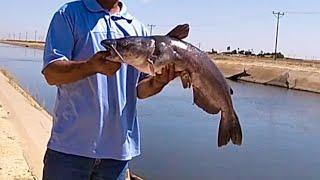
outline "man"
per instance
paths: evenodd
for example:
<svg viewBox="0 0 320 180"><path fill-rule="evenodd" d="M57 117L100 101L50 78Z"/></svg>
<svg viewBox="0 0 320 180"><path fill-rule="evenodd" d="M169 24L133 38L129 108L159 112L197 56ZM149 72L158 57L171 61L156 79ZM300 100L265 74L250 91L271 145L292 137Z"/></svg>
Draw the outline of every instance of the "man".
<svg viewBox="0 0 320 180"><path fill-rule="evenodd" d="M108 61L108 54L100 44L102 40L110 38L117 38L129 36L146 36L146 30L140 22L128 13L125 4L116 0L81 0L66 4L56 12L52 20L48 31L44 54L44 63L42 71L49 85L54 85L58 87L55 107L53 117L53 127L44 160L43 180L62 179L74 180L90 179L123 180L128 166L128 161L140 154L139 128L136 115L136 97L146 98L160 92L166 84L175 78L174 66L170 65L162 70L162 74L154 77L140 77L141 81L137 81L140 73L131 66ZM172 36L178 37L188 32L181 27L171 32Z"/></svg>

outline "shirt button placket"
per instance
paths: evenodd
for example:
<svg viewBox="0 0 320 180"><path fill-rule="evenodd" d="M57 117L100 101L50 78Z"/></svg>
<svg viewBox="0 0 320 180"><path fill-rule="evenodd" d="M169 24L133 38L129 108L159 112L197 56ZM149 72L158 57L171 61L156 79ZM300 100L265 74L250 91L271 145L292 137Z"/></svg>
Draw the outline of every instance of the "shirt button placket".
<svg viewBox="0 0 320 180"><path fill-rule="evenodd" d="M111 24L110 19L111 19L109 15L107 13L104 18L106 22L107 26L109 26L110 28Z"/></svg>

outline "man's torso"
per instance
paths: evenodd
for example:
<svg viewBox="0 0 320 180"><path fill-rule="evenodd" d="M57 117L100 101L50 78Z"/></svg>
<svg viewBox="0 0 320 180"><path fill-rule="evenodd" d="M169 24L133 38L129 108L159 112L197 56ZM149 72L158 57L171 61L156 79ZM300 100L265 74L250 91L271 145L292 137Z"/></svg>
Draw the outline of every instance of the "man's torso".
<svg viewBox="0 0 320 180"><path fill-rule="evenodd" d="M58 89L53 118L54 124L51 137L48 146L51 149L66 153L95 158L108 158L122 160L128 160L140 153L139 129L136 116L136 86L139 72L132 67L123 64L120 70L114 75L111 78L101 74L97 74L76 82L59 86ZM63 17L66 22L70 27L70 32L72 33L73 47L69 58L73 60L83 60L87 59L97 52L105 49L99 44L102 40L110 38L119 38L129 36L142 36L146 35L145 30L140 22L131 16L126 10L125 4L119 14L110 15L100 7L96 1L92 0L84 0L69 3L63 6L59 11L59 15ZM50 51L54 52L54 43L50 44L50 40L56 37L48 37L44 58L49 57ZM59 38L63 35L63 31L51 33Z"/></svg>

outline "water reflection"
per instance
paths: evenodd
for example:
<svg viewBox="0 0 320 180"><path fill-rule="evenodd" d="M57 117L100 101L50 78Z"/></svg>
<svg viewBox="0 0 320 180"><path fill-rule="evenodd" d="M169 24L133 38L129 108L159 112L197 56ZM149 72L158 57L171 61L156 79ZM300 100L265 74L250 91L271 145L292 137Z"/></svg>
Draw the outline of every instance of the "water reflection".
<svg viewBox="0 0 320 180"><path fill-rule="evenodd" d="M42 66L42 61L43 51L41 50L27 48L8 45L1 45L0 50L0 68L2 67L10 72L22 86L26 90L31 93L32 96L51 113L53 109L56 87L50 87L46 84L44 79L40 73Z"/></svg>

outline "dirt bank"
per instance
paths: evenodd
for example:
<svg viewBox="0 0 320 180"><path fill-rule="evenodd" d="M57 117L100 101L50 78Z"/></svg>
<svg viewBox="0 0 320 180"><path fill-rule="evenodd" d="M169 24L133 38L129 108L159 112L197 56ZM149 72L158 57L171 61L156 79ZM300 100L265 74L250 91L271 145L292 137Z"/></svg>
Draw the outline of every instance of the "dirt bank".
<svg viewBox="0 0 320 180"><path fill-rule="evenodd" d="M19 137L12 123L12 119L9 118L10 112L5 109L1 99L0 100L0 152L1 156L0 161L0 179L7 180L18 179L31 180L35 179L31 173L28 165L23 155L23 152L21 146L21 142Z"/></svg>
<svg viewBox="0 0 320 180"><path fill-rule="evenodd" d="M44 49L44 44L43 42L27 41L21 41L5 40L0 40L0 43L12 45L26 47L38 49L42 49L40 50Z"/></svg>
<svg viewBox="0 0 320 180"><path fill-rule="evenodd" d="M0 124L7 127L1 128L3 135L13 141L13 146L6 146L9 144L4 141L0 140L1 148L4 151L12 154L4 157L1 150L1 168L5 168L4 173L12 175L10 178L3 178L6 179L15 179L13 177L17 177L17 179L24 179L21 177L28 177L29 179L30 172L39 179L41 179L42 173L42 161L44 154L51 127L51 118L49 114L40 107L38 103L16 84L13 78L9 78L0 71L0 104L5 110L6 116L3 116L5 121L0 120ZM9 131L7 132L9 126L12 126L15 130L16 134L14 136L8 135ZM24 157L29 166L25 166ZM17 160L10 161L11 156ZM20 146L16 145L20 141ZM23 157L20 156L23 152ZM7 141L6 137L3 139Z"/></svg>
<svg viewBox="0 0 320 180"><path fill-rule="evenodd" d="M276 61L272 59L264 58L256 58L225 56L215 55L211 57L221 70L227 78L243 73L245 69L247 74L250 74L250 76L240 77L240 80L262 84L278 86L287 88L292 89L301 90L320 93L320 62L314 61L308 61L293 59L280 59Z"/></svg>

